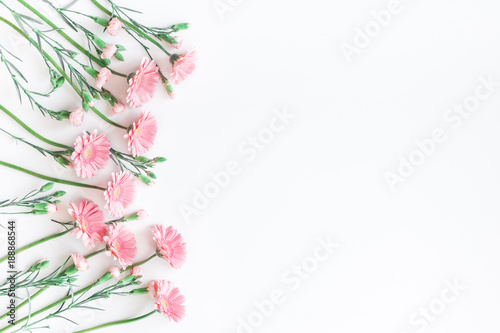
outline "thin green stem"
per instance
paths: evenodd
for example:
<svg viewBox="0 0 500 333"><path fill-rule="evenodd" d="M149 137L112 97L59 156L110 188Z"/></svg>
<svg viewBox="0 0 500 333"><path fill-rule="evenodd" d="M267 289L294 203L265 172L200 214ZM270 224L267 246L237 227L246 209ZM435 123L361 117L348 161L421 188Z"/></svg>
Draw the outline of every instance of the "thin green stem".
<svg viewBox="0 0 500 333"><path fill-rule="evenodd" d="M15 311L16 311L32 301L34 299L44 292L47 288L41 288L36 292L29 298L25 300L21 303L15 307ZM10 313L9 311L0 316L0 320L1 320L7 317Z"/></svg>
<svg viewBox="0 0 500 333"><path fill-rule="evenodd" d="M67 185L85 188L89 188L104 191L107 189L98 186L70 181L51 177L40 174L32 171L12 164L7 162L1 161L0 160L0 165L19 171L30 175L41 179L62 184Z"/></svg>
<svg viewBox="0 0 500 333"><path fill-rule="evenodd" d="M51 63L65 79L72 87L79 96L83 99L83 95L81 91L61 67L46 51L42 51L43 57ZM26 34L15 25L11 22L4 18L0 16L0 21L6 24L26 39L31 43L35 42ZM128 128L124 126L118 124L114 122L108 118L98 110L94 107L90 107L95 114L108 123L116 127L127 130ZM34 46L38 47L37 45Z"/></svg>
<svg viewBox="0 0 500 333"><path fill-rule="evenodd" d="M69 146L55 142L44 137L36 132L23 122L11 112L7 109L4 106L0 105L0 109L28 132L35 137L44 142L50 145L61 148L66 149L72 150L73 148Z"/></svg>
<svg viewBox="0 0 500 333"><path fill-rule="evenodd" d="M146 34L138 28L132 23L120 17L120 20L129 28L135 31L137 34L146 39L152 43L169 56L171 55L165 48L154 39L150 36ZM111 12L103 6L96 0L91 0L92 3L98 7L101 11L110 16L112 15L112 12ZM19 0L17 1L21 1L23 0Z"/></svg>
<svg viewBox="0 0 500 333"><path fill-rule="evenodd" d="M90 328L82 330L76 331L73 333L81 333L93 331L103 328L109 327L112 326L126 324L137 321L141 320L148 317L157 312L157 310L153 310L153 311L141 316L129 319L116 321L103 324Z"/></svg>
<svg viewBox="0 0 500 333"><path fill-rule="evenodd" d="M43 238L39 240L26 245L16 250L15 253L16 255L24 251L43 243L48 241L62 236L68 233L74 229L75 228L72 228L56 234L49 236ZM5 257L0 258L0 263L2 263L8 259L9 255L3 256Z"/></svg>

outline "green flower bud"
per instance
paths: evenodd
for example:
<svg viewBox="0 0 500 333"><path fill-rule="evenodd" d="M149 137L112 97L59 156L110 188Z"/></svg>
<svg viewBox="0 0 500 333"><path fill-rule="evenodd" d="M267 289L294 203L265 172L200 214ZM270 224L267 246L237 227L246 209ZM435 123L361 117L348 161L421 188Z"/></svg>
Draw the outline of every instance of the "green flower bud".
<svg viewBox="0 0 500 333"><path fill-rule="evenodd" d="M130 294L134 295L147 294L148 292L148 288L136 288L138 289L134 289L129 292Z"/></svg>
<svg viewBox="0 0 500 333"><path fill-rule="evenodd" d="M109 23L109 21L105 19L98 17L92 17L93 21L100 25L104 27L107 27Z"/></svg>
<svg viewBox="0 0 500 333"><path fill-rule="evenodd" d="M55 156L54 159L62 166L66 168L72 168L73 166L73 165L69 160L64 157L60 156Z"/></svg>
<svg viewBox="0 0 500 333"><path fill-rule="evenodd" d="M88 91L84 90L82 94L83 99L86 104L90 107L93 107L94 103L92 97Z"/></svg>
<svg viewBox="0 0 500 333"><path fill-rule="evenodd" d="M83 66L83 67L86 72L94 78L97 78L99 73L98 72L98 71L91 67L86 65Z"/></svg>
<svg viewBox="0 0 500 333"><path fill-rule="evenodd" d="M50 182L52 183L48 183L44 185L40 188L39 192L46 192L50 190L54 187L54 183Z"/></svg>
<svg viewBox="0 0 500 333"><path fill-rule="evenodd" d="M58 191L54 193L53 196L54 197L61 197L65 195L67 193L64 191Z"/></svg>
<svg viewBox="0 0 500 333"><path fill-rule="evenodd" d="M64 110L62 110L60 111L56 113L55 113L59 119L57 120L68 119L69 119L69 117L71 113L71 112Z"/></svg>
<svg viewBox="0 0 500 333"><path fill-rule="evenodd" d="M120 52L116 52L114 55L114 57L120 61L124 61L124 57L123 56Z"/></svg>
<svg viewBox="0 0 500 333"><path fill-rule="evenodd" d="M63 272L65 276L70 276L77 273L78 271L78 270L74 264L69 267Z"/></svg>
<svg viewBox="0 0 500 333"><path fill-rule="evenodd" d="M157 179L157 177L153 172L149 171L148 170L146 174L149 176L147 177L150 177L152 179Z"/></svg>
<svg viewBox="0 0 500 333"><path fill-rule="evenodd" d="M117 51L125 51L126 49L125 47L119 44L115 44L116 48L117 46Z"/></svg>
<svg viewBox="0 0 500 333"><path fill-rule="evenodd" d="M82 101L82 107L86 113L87 112L88 112L90 107L89 106L83 99Z"/></svg>
<svg viewBox="0 0 500 333"><path fill-rule="evenodd" d="M152 180L146 176L145 176L141 174L136 176L138 177L137 178L147 185L152 185Z"/></svg>
<svg viewBox="0 0 500 333"><path fill-rule="evenodd" d="M135 278L135 276L133 275L129 275L119 281L118 284L125 284L129 282L134 280Z"/></svg>
<svg viewBox="0 0 500 333"><path fill-rule="evenodd" d="M108 272L102 276L97 282L98 284L103 283L107 281L112 278L112 274L109 272Z"/></svg>
<svg viewBox="0 0 500 333"><path fill-rule="evenodd" d="M154 159L156 161L154 162L162 163L167 161L167 159L163 157L158 157Z"/></svg>
<svg viewBox="0 0 500 333"><path fill-rule="evenodd" d="M97 36L96 35L92 35L91 38L101 49L104 49L106 47L106 43L101 39Z"/></svg>
<svg viewBox="0 0 500 333"><path fill-rule="evenodd" d="M185 30L189 28L189 23L183 23L179 24L176 24L171 26L170 28L174 31L176 32L180 30Z"/></svg>
<svg viewBox="0 0 500 333"><path fill-rule="evenodd" d="M146 163L150 160L149 159L143 156L137 156L136 155L135 160L141 163Z"/></svg>

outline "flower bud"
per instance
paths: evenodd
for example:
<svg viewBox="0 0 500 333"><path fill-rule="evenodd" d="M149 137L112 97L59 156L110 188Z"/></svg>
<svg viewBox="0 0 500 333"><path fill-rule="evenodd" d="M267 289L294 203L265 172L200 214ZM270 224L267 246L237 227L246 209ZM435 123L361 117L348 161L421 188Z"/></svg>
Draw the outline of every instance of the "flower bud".
<svg viewBox="0 0 500 333"><path fill-rule="evenodd" d="M65 195L67 193L64 191L58 191L54 193L53 196L54 197L61 197Z"/></svg>
<svg viewBox="0 0 500 333"><path fill-rule="evenodd" d="M94 21L96 23L104 27L107 27L108 25L108 20L98 17L91 17Z"/></svg>
<svg viewBox="0 0 500 333"><path fill-rule="evenodd" d="M93 68L89 66L84 65L83 67L86 72L94 78L97 78L98 75L98 71Z"/></svg>
<svg viewBox="0 0 500 333"><path fill-rule="evenodd" d="M149 171L146 172L146 173L148 176L149 177L152 179L157 179L157 177L153 172Z"/></svg>
<svg viewBox="0 0 500 333"><path fill-rule="evenodd" d="M170 26L171 29L176 32L180 30L185 30L189 28L189 23L180 23L182 24L177 24Z"/></svg>
<svg viewBox="0 0 500 333"><path fill-rule="evenodd" d="M73 168L73 164L67 159L65 157L59 156L55 156L54 158L56 162L57 162L62 166L66 168Z"/></svg>
<svg viewBox="0 0 500 333"><path fill-rule="evenodd" d="M162 163L167 161L167 159L163 157L156 157L154 160L155 162Z"/></svg>
<svg viewBox="0 0 500 333"><path fill-rule="evenodd" d="M83 91L82 96L84 101L89 107L93 107L94 106L94 102L91 96L88 91Z"/></svg>
<svg viewBox="0 0 500 333"><path fill-rule="evenodd" d="M172 86L166 78L163 82L164 86L166 89L168 94L171 99L175 99L175 93Z"/></svg>
<svg viewBox="0 0 500 333"><path fill-rule="evenodd" d="M107 281L113 277L113 275L109 272L108 272L102 276L97 282L97 284L103 283Z"/></svg>
<svg viewBox="0 0 500 333"><path fill-rule="evenodd" d="M136 155L135 160L141 163L146 163L150 160L149 159L143 156L137 156Z"/></svg>
<svg viewBox="0 0 500 333"><path fill-rule="evenodd" d="M119 52L117 52L119 51L115 52L114 57L120 61L124 61L124 59L123 55Z"/></svg>
<svg viewBox="0 0 500 333"><path fill-rule="evenodd" d="M64 271L64 275L70 276L71 275L75 274L79 271L74 264L73 264Z"/></svg>
<svg viewBox="0 0 500 333"><path fill-rule="evenodd" d="M131 290L129 293L133 295L147 294L148 292L148 288L146 287L144 288L139 288Z"/></svg>
<svg viewBox="0 0 500 333"><path fill-rule="evenodd" d="M118 51L126 51L126 48L123 46L118 44L114 45L116 46Z"/></svg>
<svg viewBox="0 0 500 333"><path fill-rule="evenodd" d="M154 184L151 179L146 176L145 176L141 174L136 176L138 177L137 178L147 185L154 185Z"/></svg>
<svg viewBox="0 0 500 333"><path fill-rule="evenodd" d="M136 277L133 275L129 275L125 277L118 282L118 284L125 284L129 282L134 280Z"/></svg>
<svg viewBox="0 0 500 333"><path fill-rule="evenodd" d="M96 35L92 35L91 38L98 46L102 49L106 47L106 43Z"/></svg>
<svg viewBox="0 0 500 333"><path fill-rule="evenodd" d="M50 190L54 187L54 183L50 182L52 183L48 183L44 185L40 188L39 192L46 192Z"/></svg>
<svg viewBox="0 0 500 333"><path fill-rule="evenodd" d="M50 264L50 260L49 260L45 258L40 260L36 263L30 267L29 271L32 272L43 269L47 268Z"/></svg>

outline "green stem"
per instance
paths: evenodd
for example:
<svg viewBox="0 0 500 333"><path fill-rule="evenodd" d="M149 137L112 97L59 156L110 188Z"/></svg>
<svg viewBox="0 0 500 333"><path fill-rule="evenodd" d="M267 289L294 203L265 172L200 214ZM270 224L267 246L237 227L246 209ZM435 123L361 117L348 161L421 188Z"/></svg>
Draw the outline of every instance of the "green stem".
<svg viewBox="0 0 500 333"><path fill-rule="evenodd" d="M129 319L116 321L103 324L90 328L82 330L76 331L73 333L81 333L93 331L103 328L109 327L112 326L126 324L137 321L141 320L148 317L157 312L157 310L153 310L153 311L141 316Z"/></svg>
<svg viewBox="0 0 500 333"><path fill-rule="evenodd" d="M20 323L25 321L29 318L32 318L43 312L44 312L60 304L81 294L86 292L99 284L98 282L95 282L78 291L73 293L72 295L68 295L48 305L43 308L24 317L16 321L15 325L9 325L1 329L0 328L0 333L5 331L12 327L16 326ZM153 258L157 256L155 252L155 254L140 262L132 265L122 270L122 272L131 268L135 266L141 266L149 261ZM104 251L105 249L97 251L84 257L88 259ZM26 301L20 304L25 303Z"/></svg>
<svg viewBox="0 0 500 333"><path fill-rule="evenodd" d="M104 191L107 189L98 186L86 184L55 178L43 175L29 170L0 160L0 165L19 171L30 175L41 179L62 184L79 187L85 188L89 188Z"/></svg>
<svg viewBox="0 0 500 333"><path fill-rule="evenodd" d="M16 250L15 253L16 255L22 252L40 244L48 241L62 236L68 233L74 229L75 228L72 228L56 234L49 236L46 237L39 240L26 245ZM3 256L5 257L0 258L0 263L2 263L8 259L9 255Z"/></svg>
<svg viewBox="0 0 500 333"><path fill-rule="evenodd" d="M16 311L24 306L37 297L41 294L47 289L45 288L41 288L28 299L25 300L21 303L15 307L15 311ZM0 320L1 320L7 317L10 313L9 311L0 316Z"/></svg>
<svg viewBox="0 0 500 333"><path fill-rule="evenodd" d="M46 51L42 51L43 57L49 61L59 72L72 87L79 96L83 99L83 95L81 91L62 68L59 65ZM90 107L95 114L108 123L116 127L127 130L128 128L124 126L118 124L114 122L108 118L98 110L94 107ZM26 34L11 22L4 18L0 16L0 20L9 26L26 39L31 43L34 41ZM17 1L23 1L19 0Z"/></svg>
<svg viewBox="0 0 500 333"><path fill-rule="evenodd" d="M0 105L0 110L1 110L5 113L17 123L33 136L46 143L53 146L65 149L72 150L73 148L69 146L55 142L44 137L39 134L33 130L7 109L4 106Z"/></svg>
<svg viewBox="0 0 500 333"><path fill-rule="evenodd" d="M132 23L120 17L120 20L129 28L133 30L142 37L146 39L155 45L161 50L169 56L171 55L165 48L154 39L150 36L142 31L138 28ZM110 16L113 14L96 0L91 0L92 3L98 7L101 11ZM17 1L21 1L23 0L19 0Z"/></svg>

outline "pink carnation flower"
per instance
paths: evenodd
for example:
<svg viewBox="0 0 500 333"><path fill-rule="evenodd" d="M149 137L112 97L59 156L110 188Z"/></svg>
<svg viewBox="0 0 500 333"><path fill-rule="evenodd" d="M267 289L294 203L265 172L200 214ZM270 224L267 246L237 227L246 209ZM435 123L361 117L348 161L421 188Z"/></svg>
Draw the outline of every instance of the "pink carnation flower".
<svg viewBox="0 0 500 333"><path fill-rule="evenodd" d="M133 175L128 171L122 171L120 174L112 173L112 181L108 182L108 189L104 193L106 201L106 207L110 212L111 216L118 217L123 216L124 211L133 201L135 196L136 188L136 184L134 180Z"/></svg>
<svg viewBox="0 0 500 333"><path fill-rule="evenodd" d="M113 277L114 278L119 280L120 278L121 271L118 266L114 266L109 269L109 272Z"/></svg>
<svg viewBox="0 0 500 333"><path fill-rule="evenodd" d="M155 62L146 57L143 57L141 65L134 76L129 81L129 87L127 91L127 102L133 107L139 107L151 99L160 79L159 70Z"/></svg>
<svg viewBox="0 0 500 333"><path fill-rule="evenodd" d="M186 246L180 233L176 230L171 227L165 228L160 225L154 225L152 228L153 238L157 245L159 251L163 258L167 260L173 268L179 268L183 265L186 260Z"/></svg>
<svg viewBox="0 0 500 333"><path fill-rule="evenodd" d="M77 176L80 177L89 179L96 175L98 169L104 169L109 159L110 144L105 133L97 136L97 130L94 130L92 134L85 133L76 139L74 146L75 147L71 157L74 162Z"/></svg>
<svg viewBox="0 0 500 333"><path fill-rule="evenodd" d="M108 33L112 36L117 36L119 33L122 27L122 22L116 17L109 21L107 29Z"/></svg>
<svg viewBox="0 0 500 333"><path fill-rule="evenodd" d="M150 281L148 285L148 293L152 298L156 298L160 293L162 289L163 289L165 284L165 280L152 280L154 281Z"/></svg>
<svg viewBox="0 0 500 333"><path fill-rule="evenodd" d="M49 203L51 204L47 204L47 214L53 214L57 212L58 212L58 208L57 205L53 204Z"/></svg>
<svg viewBox="0 0 500 333"><path fill-rule="evenodd" d="M142 209L137 212L138 218L140 220L145 220L149 218L149 215L146 210L145 210Z"/></svg>
<svg viewBox="0 0 500 333"><path fill-rule="evenodd" d="M172 43L172 46L176 49L180 49L182 47L183 39L181 37L175 36L172 38L178 43Z"/></svg>
<svg viewBox="0 0 500 333"><path fill-rule="evenodd" d="M146 111L142 111L140 119L136 122L134 122L128 134L125 135L124 138L128 139L128 150L132 152L133 156L138 156L143 154L149 150L153 146L158 128L156 119L151 113Z"/></svg>
<svg viewBox="0 0 500 333"><path fill-rule="evenodd" d="M82 255L78 254L71 254L71 257L73 261L75 266L78 270L79 271L87 271L90 267L87 261Z"/></svg>
<svg viewBox="0 0 500 333"><path fill-rule="evenodd" d="M104 59L110 59L114 56L117 51L117 49L116 45L112 44L107 44L103 50L102 51L101 58Z"/></svg>
<svg viewBox="0 0 500 333"><path fill-rule="evenodd" d="M112 108L112 113L114 114L118 114L124 111L125 110L125 106L122 102L118 102L114 104Z"/></svg>
<svg viewBox="0 0 500 333"><path fill-rule="evenodd" d="M135 256L137 251L135 238L132 232L131 232L122 225L114 223L109 227L107 235L103 238L107 245L105 253L106 255L111 256L121 264L124 269L127 265L131 265Z"/></svg>
<svg viewBox="0 0 500 333"><path fill-rule="evenodd" d="M69 119L72 124L77 127L82 125L84 119L85 111L80 107L78 107L70 114Z"/></svg>
<svg viewBox="0 0 500 333"><path fill-rule="evenodd" d="M111 72L108 68L105 67L101 69L96 80L96 88L100 90L106 83L111 77L112 73Z"/></svg>
<svg viewBox="0 0 500 333"><path fill-rule="evenodd" d="M176 54L171 56L170 61L172 65L172 69L171 78L173 84L177 84L181 81L189 77L195 69L195 62L197 57L196 50L191 50L186 53L180 56Z"/></svg>
<svg viewBox="0 0 500 333"><path fill-rule="evenodd" d="M174 322L178 322L183 319L186 313L185 306L185 300L184 296L180 294L179 289L173 285L173 283L169 281L164 281L166 282L162 282L163 285L158 295L157 296L157 300L154 306L156 310L158 310L166 317L170 320L173 320Z"/></svg>
<svg viewBox="0 0 500 333"><path fill-rule="evenodd" d="M136 278L140 276L142 276L142 271L140 267L139 266L135 266L131 269L130 274L135 276Z"/></svg>
<svg viewBox="0 0 500 333"><path fill-rule="evenodd" d="M76 225L75 229L70 233L77 238L81 238L85 247L90 248L94 247L98 243L102 241L106 233L106 226L104 222L104 215L97 205L90 201L86 200L80 200L77 205L71 201L68 211L75 221Z"/></svg>

